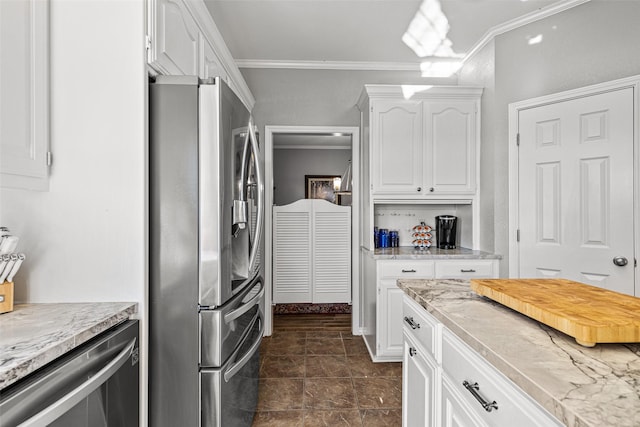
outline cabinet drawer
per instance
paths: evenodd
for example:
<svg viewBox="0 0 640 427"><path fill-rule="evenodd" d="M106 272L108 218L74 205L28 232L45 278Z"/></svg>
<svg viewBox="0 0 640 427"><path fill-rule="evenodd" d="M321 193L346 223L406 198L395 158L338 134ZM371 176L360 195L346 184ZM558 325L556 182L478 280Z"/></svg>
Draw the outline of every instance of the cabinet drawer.
<svg viewBox="0 0 640 427"><path fill-rule="evenodd" d="M409 297L405 295L403 306L402 322L405 333L411 335L439 364L441 360L440 344L440 333L441 327L440 323L421 306Z"/></svg>
<svg viewBox="0 0 640 427"><path fill-rule="evenodd" d="M457 393L474 412L474 414L490 426L503 426L512 425L522 427L540 427L561 426L562 424L550 415L547 411L532 400L512 382L490 364L480 357L470 348L445 328L442 333L442 360L443 376L447 376ZM490 404L494 402L498 409L492 409L490 412L483 408L480 399ZM469 385L478 384L474 390L478 397L475 397L469 389L462 384L466 381Z"/></svg>
<svg viewBox="0 0 640 427"><path fill-rule="evenodd" d="M437 261L435 268L435 278L492 278L497 277L497 260L471 260L449 260Z"/></svg>
<svg viewBox="0 0 640 427"><path fill-rule="evenodd" d="M380 261L380 270L381 278L395 278L393 279L401 278L405 279L410 278L434 278L434 261Z"/></svg>

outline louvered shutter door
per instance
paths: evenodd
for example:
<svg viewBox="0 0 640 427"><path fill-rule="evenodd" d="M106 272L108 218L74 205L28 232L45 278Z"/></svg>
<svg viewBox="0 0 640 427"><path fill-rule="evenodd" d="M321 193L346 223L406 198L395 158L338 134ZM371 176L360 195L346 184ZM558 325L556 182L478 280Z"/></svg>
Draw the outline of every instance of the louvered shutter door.
<svg viewBox="0 0 640 427"><path fill-rule="evenodd" d="M313 303L351 303L351 207L338 206L322 200L313 200L313 229L312 233L313 259L312 267L313 271Z"/></svg>
<svg viewBox="0 0 640 427"><path fill-rule="evenodd" d="M273 299L274 303L312 303L311 249L311 207L310 200L301 200L289 205L274 207L274 284Z"/></svg>

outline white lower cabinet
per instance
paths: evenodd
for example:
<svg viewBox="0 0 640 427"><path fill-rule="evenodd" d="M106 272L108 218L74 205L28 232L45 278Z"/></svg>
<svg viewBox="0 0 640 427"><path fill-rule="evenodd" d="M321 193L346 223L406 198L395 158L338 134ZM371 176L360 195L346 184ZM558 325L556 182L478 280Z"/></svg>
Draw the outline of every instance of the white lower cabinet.
<svg viewBox="0 0 640 427"><path fill-rule="evenodd" d="M403 419L408 420L402 424L408 427L436 427L440 425L436 417L436 386L439 382L440 371L434 359L427 354L425 350L412 339L410 335L406 333L404 345L403 370Z"/></svg>
<svg viewBox="0 0 640 427"><path fill-rule="evenodd" d="M379 326L378 351L380 356L388 356L393 357L398 354L402 354L403 348L403 341L402 326L401 322L382 321ZM396 280L381 280L379 289L381 294L380 297L380 319L392 319L402 312L402 305L404 292L396 286Z"/></svg>
<svg viewBox="0 0 640 427"><path fill-rule="evenodd" d="M403 356L402 314L402 298L404 294L396 285L398 279L470 278L486 278L498 276L498 259L484 259L432 260L378 260L374 262L366 262L365 269L375 269L373 274L365 272L366 277L373 276L375 281L375 294L371 292L365 295L365 307L375 307L374 312L370 316L365 313L364 335L372 357L373 361L401 361ZM366 283L366 287L373 286L373 283Z"/></svg>
<svg viewBox="0 0 640 427"><path fill-rule="evenodd" d="M473 411L465 404L461 396L456 395L455 386L447 376L443 374L442 382L440 414L442 421L441 425L449 427L487 427L482 421L473 415ZM412 425L412 420L407 419L407 424L402 425Z"/></svg>
<svg viewBox="0 0 640 427"><path fill-rule="evenodd" d="M404 327L405 341L405 350L403 372L403 390L406 394L403 398L403 426L431 425L434 421L443 426L452 427L500 427L507 426L530 427L558 427L563 425L523 391L436 319L406 295L403 304L404 317L413 317L413 323L420 323L420 328ZM413 366L425 361L416 358L420 355L411 355L411 348L423 349L426 361L430 362L428 374L434 381L430 382L422 380L420 376L422 371ZM420 404L431 411L428 418L414 407ZM424 334L423 325L435 332ZM430 347L434 349L430 352L425 349ZM421 402L415 399L422 399L423 395L425 400Z"/></svg>

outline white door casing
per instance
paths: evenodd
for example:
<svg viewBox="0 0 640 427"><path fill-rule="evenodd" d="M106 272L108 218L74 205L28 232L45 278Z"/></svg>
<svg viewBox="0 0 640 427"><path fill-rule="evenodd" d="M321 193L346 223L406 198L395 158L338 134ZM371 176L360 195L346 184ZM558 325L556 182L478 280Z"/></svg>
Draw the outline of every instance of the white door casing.
<svg viewBox="0 0 640 427"><path fill-rule="evenodd" d="M273 327L273 312L270 307L273 303L273 249L271 245L273 238L273 164L274 134L320 134L324 135L334 133L350 134L352 143L352 208L351 212L352 218L351 228L352 254L351 271L352 293L352 331L354 335L362 334L359 323L360 313L359 268L359 259L360 249L358 244L359 240L359 219L358 215L360 203L359 181L360 171L360 144L359 127L331 126L287 126L265 125L265 132L265 265L265 335L271 335Z"/></svg>
<svg viewBox="0 0 640 427"><path fill-rule="evenodd" d="M512 173L511 204L512 211L511 226L513 239L510 268L512 277L566 278L628 294L635 295L635 208L634 171L637 160L634 156L636 118L633 113L637 100L634 94L634 86L625 80L619 84L600 85L580 91L555 95L554 99L525 101L511 106L512 131L519 135L519 148L511 158ZM616 266L612 260L616 257L625 257L629 263L624 266Z"/></svg>

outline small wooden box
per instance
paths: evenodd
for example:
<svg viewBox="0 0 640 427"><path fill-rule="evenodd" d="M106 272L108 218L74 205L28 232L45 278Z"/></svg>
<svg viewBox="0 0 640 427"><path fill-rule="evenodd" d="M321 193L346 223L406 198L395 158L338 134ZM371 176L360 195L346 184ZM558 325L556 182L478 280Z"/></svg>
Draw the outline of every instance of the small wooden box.
<svg viewBox="0 0 640 427"><path fill-rule="evenodd" d="M13 311L14 307L14 282L5 282L0 285L0 313L5 313Z"/></svg>

